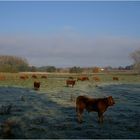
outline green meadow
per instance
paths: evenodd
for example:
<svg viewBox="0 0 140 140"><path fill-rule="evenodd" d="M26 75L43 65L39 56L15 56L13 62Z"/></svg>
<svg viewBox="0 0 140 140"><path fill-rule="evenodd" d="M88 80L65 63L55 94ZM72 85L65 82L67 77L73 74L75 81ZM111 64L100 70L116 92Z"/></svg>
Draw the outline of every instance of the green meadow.
<svg viewBox="0 0 140 140"><path fill-rule="evenodd" d="M85 82L79 81L77 81L75 87L75 88L79 86L81 84L85 83L90 85L101 84L110 84L119 83L117 84L126 83L139 83L140 81L140 75L133 73L118 73L112 72L114 73L103 73L91 74L93 73L87 74L72 74L64 73L66 74L52 73L33 73L27 73L21 74L23 73L0 73L0 76L5 76L5 80L0 80L0 86L11 86L16 87L33 88L33 82L36 81L40 81L41 83L40 91L47 91L52 90L59 89L63 88L66 84L65 82L69 77L73 77L76 81L78 76L87 76L89 79L89 81L83 81ZM20 79L20 76L26 74L27 76L28 74L28 78L26 79ZM95 76L100 78L100 82L98 82L94 81L93 77L95 77ZM112 77L118 77L119 79L119 81L113 81ZM47 75L47 79L44 79L40 77L43 75ZM38 77L36 78L38 79L32 78L32 76L34 74Z"/></svg>

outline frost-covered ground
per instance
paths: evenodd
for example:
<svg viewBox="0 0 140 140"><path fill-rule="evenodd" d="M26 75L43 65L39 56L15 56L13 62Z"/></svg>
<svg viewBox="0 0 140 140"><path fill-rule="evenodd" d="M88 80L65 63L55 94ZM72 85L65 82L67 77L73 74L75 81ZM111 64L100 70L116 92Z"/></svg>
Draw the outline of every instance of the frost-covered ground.
<svg viewBox="0 0 140 140"><path fill-rule="evenodd" d="M14 134L14 138L65 138L76 138L80 139L97 138L106 138L104 139L113 138L136 138L140 139L140 84L111 84L100 85L97 87L91 83L87 82L79 82L74 88L62 86L54 88L51 88L46 91L35 91L30 88L23 88L6 86L0 87L0 108L10 105L12 106L10 114L6 114L0 113L0 125L1 123L0 132L0 138L2 138L2 125L6 120L10 120L16 124L12 129L12 133ZM88 95L94 97L104 97L112 95L114 97L116 104L112 107L108 108L107 112L105 112L104 123L102 124L98 124L97 119L97 113L89 113L89 114L85 111L83 116L84 122L81 124L77 123L76 115L75 110L75 98L79 95Z"/></svg>

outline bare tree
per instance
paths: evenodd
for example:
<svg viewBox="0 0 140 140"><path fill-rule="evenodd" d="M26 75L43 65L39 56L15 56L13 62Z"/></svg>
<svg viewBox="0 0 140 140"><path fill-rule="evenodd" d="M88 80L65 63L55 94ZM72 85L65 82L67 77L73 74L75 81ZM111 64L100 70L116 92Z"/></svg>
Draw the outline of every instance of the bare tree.
<svg viewBox="0 0 140 140"><path fill-rule="evenodd" d="M139 74L140 72L140 49L139 49L135 51L131 54L131 56L134 61L134 68Z"/></svg>
<svg viewBox="0 0 140 140"><path fill-rule="evenodd" d="M28 63L26 59L21 57L16 56L4 55L0 55L0 72L14 72L23 71L27 71L28 69L29 64Z"/></svg>

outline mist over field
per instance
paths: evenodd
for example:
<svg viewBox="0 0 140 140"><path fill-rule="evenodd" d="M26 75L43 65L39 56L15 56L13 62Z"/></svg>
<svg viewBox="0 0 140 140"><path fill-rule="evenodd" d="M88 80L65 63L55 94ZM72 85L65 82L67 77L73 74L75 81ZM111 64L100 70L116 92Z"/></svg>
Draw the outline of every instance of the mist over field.
<svg viewBox="0 0 140 140"><path fill-rule="evenodd" d="M139 48L140 41L137 39L122 37L110 37L112 36L98 37L94 36L92 37L88 37L84 35L81 36L80 34L72 33L68 31L69 32L67 32L63 34L61 32L56 34L51 35L47 35L44 37L39 37L41 36L36 37L26 36L5 38L1 37L0 42L1 50L1 54L5 54L21 56L28 59L30 65L41 66L49 65L53 65L58 67L79 66L112 66L114 67L130 65L133 62L130 56L130 54L134 51Z"/></svg>
<svg viewBox="0 0 140 140"><path fill-rule="evenodd" d="M0 25L1 29L0 38L0 55L12 55L24 57L28 60L30 65L41 66L51 65L59 67L82 66L86 67L93 66L98 66L102 67L106 66L110 66L114 67L131 65L133 62L130 57L130 53L136 50L140 47L140 43L139 39L140 35L139 27L140 23L139 17L140 11L139 12L140 3L139 1L133 2L134 1L124 2L119 1L113 2L108 2L84 1L80 2L72 1L61 1L63 2L56 1L30 2L26 1L18 2L4 2L0 1L0 16L1 20Z"/></svg>

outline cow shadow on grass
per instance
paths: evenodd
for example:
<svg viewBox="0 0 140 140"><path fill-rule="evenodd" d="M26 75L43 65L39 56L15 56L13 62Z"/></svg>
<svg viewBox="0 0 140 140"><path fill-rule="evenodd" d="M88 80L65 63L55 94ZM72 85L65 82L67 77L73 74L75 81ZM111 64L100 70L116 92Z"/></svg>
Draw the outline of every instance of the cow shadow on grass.
<svg viewBox="0 0 140 140"><path fill-rule="evenodd" d="M97 119L97 113L89 113L89 114L85 111L83 115L84 122L80 125L77 121L75 108L55 101L46 93L40 93L29 89L15 88L7 87L9 88L4 88L0 87L0 105L12 104L11 112L8 114L1 114L0 117L1 124L0 129L0 138L3 138L3 134L10 137L4 130L3 125L7 121L12 121L15 125L8 126L10 130L11 128L12 138L16 138L45 139L51 139L55 138L64 139L87 139L100 138L98 139L105 138L140 138L140 134L138 133L139 127L135 128L137 124L133 123L134 126L128 125L127 121L129 121L130 117L123 113L117 114L122 107L118 106L114 108L109 109L105 114L105 119L103 124L98 124ZM134 115L133 118L134 120Z"/></svg>

